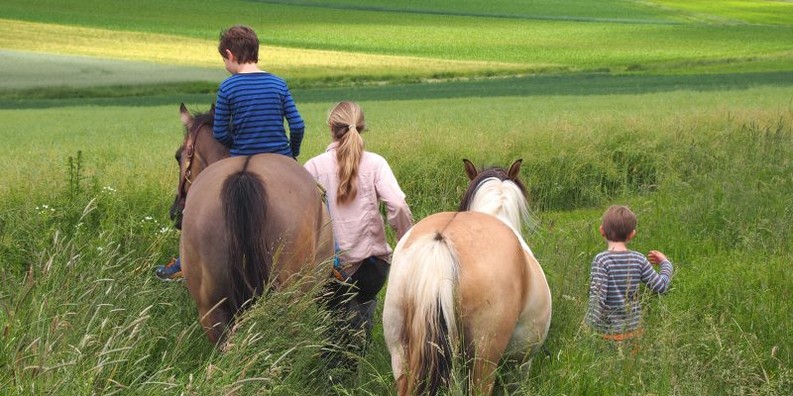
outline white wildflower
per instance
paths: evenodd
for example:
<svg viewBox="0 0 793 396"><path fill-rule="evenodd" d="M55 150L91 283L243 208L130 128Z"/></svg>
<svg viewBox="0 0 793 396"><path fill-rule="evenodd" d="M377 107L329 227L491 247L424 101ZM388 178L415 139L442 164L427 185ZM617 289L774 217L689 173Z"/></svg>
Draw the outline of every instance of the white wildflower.
<svg viewBox="0 0 793 396"><path fill-rule="evenodd" d="M46 204L43 204L39 206L36 206L36 210L37 210L39 214L43 214L47 212L53 213L54 211L55 213L55 208L51 207L50 206Z"/></svg>

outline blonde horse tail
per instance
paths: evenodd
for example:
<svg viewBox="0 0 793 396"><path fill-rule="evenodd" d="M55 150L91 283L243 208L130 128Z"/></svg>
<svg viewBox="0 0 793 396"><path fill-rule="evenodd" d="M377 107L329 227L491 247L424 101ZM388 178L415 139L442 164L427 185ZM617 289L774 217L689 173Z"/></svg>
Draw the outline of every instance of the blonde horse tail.
<svg viewBox="0 0 793 396"><path fill-rule="evenodd" d="M415 243L411 249L408 257L404 257L404 262L411 266L412 281L416 286L407 296L408 306L405 319L405 327L408 343L407 350L408 370L410 378L408 388L415 390L415 394L437 394L449 385L452 372L452 359L459 341L455 299L455 295L458 282L458 261L455 249L451 242L440 233L436 232ZM395 261L394 265L401 265Z"/></svg>
<svg viewBox="0 0 793 396"><path fill-rule="evenodd" d="M254 299L263 293L271 271L272 263L265 240L264 227L266 216L266 202L267 198L263 182L257 175L247 170L251 157L247 157L241 170L228 176L223 184L221 192L221 202L225 216L226 237L228 241L228 261L230 288L228 302L232 313L250 306Z"/></svg>

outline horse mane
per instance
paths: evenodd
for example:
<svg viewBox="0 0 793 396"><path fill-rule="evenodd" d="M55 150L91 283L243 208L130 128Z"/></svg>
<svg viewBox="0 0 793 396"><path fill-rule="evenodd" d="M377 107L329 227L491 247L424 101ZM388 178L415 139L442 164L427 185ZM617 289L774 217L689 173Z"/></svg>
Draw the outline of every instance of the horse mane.
<svg viewBox="0 0 793 396"><path fill-rule="evenodd" d="M523 183L517 178L509 178L506 170L499 167L490 167L482 171L471 181L467 190L464 195L458 210L463 211L478 211L496 216L511 226L516 232L520 233L522 223L530 224L530 218L526 195L526 189Z"/></svg>
<svg viewBox="0 0 793 396"><path fill-rule="evenodd" d="M211 128L214 124L214 111L209 111L207 112L191 112L193 118L193 122L192 126L189 130L185 128L185 137L191 132L189 131L199 128L205 124Z"/></svg>
<svg viewBox="0 0 793 396"><path fill-rule="evenodd" d="M491 166L481 171L470 183L468 188L464 194L460 205L458 211L466 211L471 210L471 203L479 188L483 181L494 177L500 181L509 181L516 185L524 199L527 195L527 191L525 186L518 178L510 179L505 169L501 167Z"/></svg>

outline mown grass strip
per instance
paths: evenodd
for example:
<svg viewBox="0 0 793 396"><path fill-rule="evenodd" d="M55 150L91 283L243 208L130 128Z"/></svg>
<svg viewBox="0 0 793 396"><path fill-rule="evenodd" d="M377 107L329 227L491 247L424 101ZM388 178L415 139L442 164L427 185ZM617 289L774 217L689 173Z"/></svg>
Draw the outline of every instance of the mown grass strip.
<svg viewBox="0 0 793 396"><path fill-rule="evenodd" d="M296 88L292 90L295 100L300 103L334 102L343 99L352 99L360 101L396 101L434 99L506 97L575 96L637 94L682 91L733 91L765 86L778 87L793 87L793 70L780 72L657 76L631 75L614 76L607 74L551 75L519 77L454 80L436 83L351 86L320 88ZM101 87L80 89L54 88L0 93L0 109L45 108L87 104L95 106L114 106L121 105L154 106L181 102L210 103L214 101L214 84L199 82L187 83Z"/></svg>
<svg viewBox="0 0 793 396"><path fill-rule="evenodd" d="M179 36L59 25L0 19L0 48L21 51L70 55L77 55L122 60L151 62L162 64L222 69L222 62L216 48L217 42ZM538 63L532 65L482 61L460 61L389 55L376 55L336 51L301 49L271 46L264 44L260 50L260 66L264 69L294 78L313 79L330 79L353 76L363 76L372 79L388 79L408 76L417 77L435 77L439 75L478 75L519 73L541 68L549 68L555 65Z"/></svg>
<svg viewBox="0 0 793 396"><path fill-rule="evenodd" d="M652 2L670 10L674 10L691 20L708 23L731 24L746 24L793 25L793 2L781 0L772 1L762 0L747 0L714 2L706 0L656 0Z"/></svg>
<svg viewBox="0 0 793 396"><path fill-rule="evenodd" d="M204 3L191 7L163 0L144 0L134 2L88 0L69 4L52 0L30 1L8 0L4 5L3 18L120 31L145 32L174 37L182 36L212 43L208 52L213 52L219 31L234 23L247 23L256 29L265 45L280 47L359 53L456 60L489 61L522 64L527 67L557 64L575 70L606 68L618 71L637 63L646 68L659 63L752 57L781 56L789 52L793 33L791 25L768 25L736 24L731 21L702 23L689 18L690 23L677 25L610 23L584 23L556 20L528 20L415 14L306 7L230 0ZM581 0L558 8L557 16L574 16L613 17L618 7L607 13L599 14L605 6L603 1ZM688 14L672 8L654 7L633 9L637 2L620 1L625 18L650 18L654 14L686 18ZM364 62L365 58L352 56L337 59L344 70L357 71L343 62ZM528 13L521 5L510 6L499 4L505 12ZM270 69L292 62L263 57ZM470 2L466 5L473 12L481 12L489 5ZM338 74L333 62L325 61L323 72ZM438 2L440 9L454 9L452 3ZM714 10L723 8L726 2L710 2ZM382 5L382 0L368 0L361 5ZM546 2L543 9L554 9ZM346 4L350 2L341 1L332 4Z"/></svg>
<svg viewBox="0 0 793 396"><path fill-rule="evenodd" d="M583 7L584 11L571 7L565 7L565 3L553 2L554 6L550 6L548 1L526 3L510 4L488 2L486 6L484 2L457 2L433 1L417 3L406 6L391 2L368 1L362 2L338 1L323 1L305 0L301 1L283 0L251 0L259 3L330 9L335 10L369 11L385 13L413 14L435 16L494 18L526 20L546 20L580 22L598 22L644 24L678 24L683 23L659 16L663 13L649 11L649 7L643 10L641 6L633 6L622 3L612 4L602 4L601 9L594 7ZM638 14L641 18L633 18L625 16ZM576 7L582 8L579 1Z"/></svg>
<svg viewBox="0 0 793 396"><path fill-rule="evenodd" d="M215 85L229 74L220 68L204 68L102 58L83 56L37 53L18 51L0 50L0 67L4 78L0 80L0 97L11 97L10 91L23 92L31 98L49 97L52 89L63 91L70 89L77 90L98 86L167 84L199 81L210 81Z"/></svg>

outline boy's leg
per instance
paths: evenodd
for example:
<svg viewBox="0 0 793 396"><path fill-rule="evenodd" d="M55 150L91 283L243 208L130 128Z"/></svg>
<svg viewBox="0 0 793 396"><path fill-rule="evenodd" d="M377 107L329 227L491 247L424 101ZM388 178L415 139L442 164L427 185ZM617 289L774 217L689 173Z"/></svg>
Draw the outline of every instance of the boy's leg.
<svg viewBox="0 0 793 396"><path fill-rule="evenodd" d="M639 340L644 331L640 328L635 330L624 333L616 334L607 334L601 335L601 338L608 341L610 345L618 351L621 357L625 357L627 352L633 357L637 356L639 349Z"/></svg>
<svg viewBox="0 0 793 396"><path fill-rule="evenodd" d="M166 281L180 281L184 279L181 268L181 262L179 257L172 259L168 264L155 267L155 276L161 280Z"/></svg>

